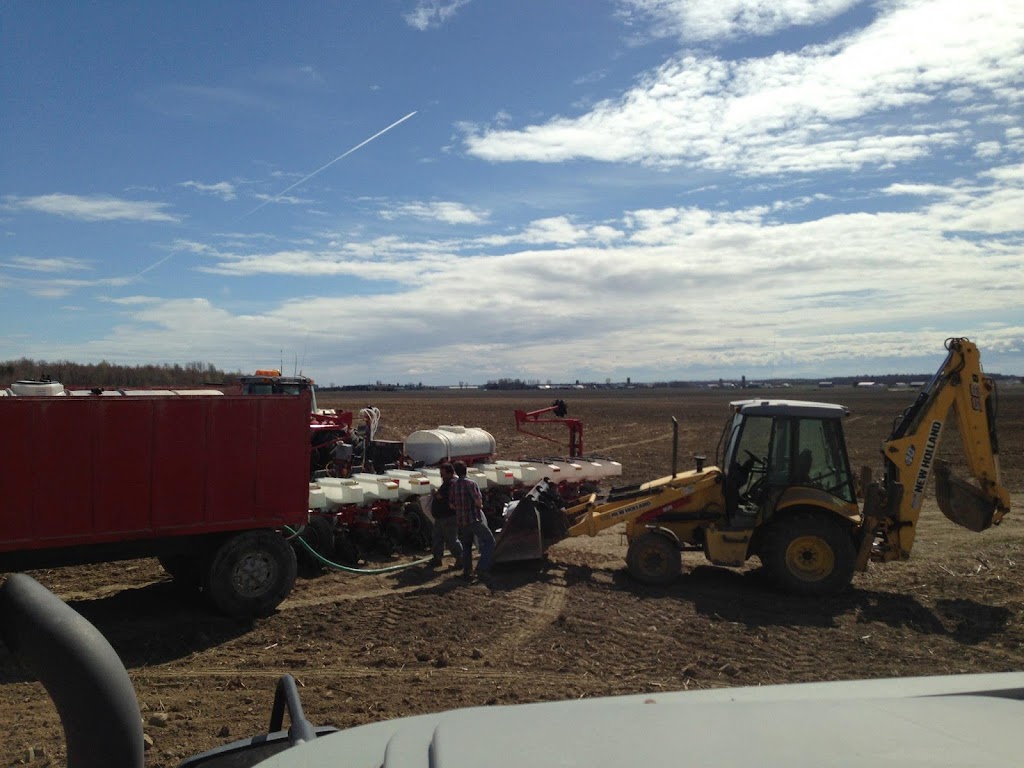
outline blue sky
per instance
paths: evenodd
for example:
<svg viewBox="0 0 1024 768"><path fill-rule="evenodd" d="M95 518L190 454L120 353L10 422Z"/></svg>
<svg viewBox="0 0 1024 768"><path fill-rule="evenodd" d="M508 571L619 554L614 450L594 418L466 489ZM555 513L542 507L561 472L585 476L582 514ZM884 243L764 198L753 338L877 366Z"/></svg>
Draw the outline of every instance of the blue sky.
<svg viewBox="0 0 1024 768"><path fill-rule="evenodd" d="M978 343L989 372L1024 374L1024 3L1019 0L776 0L618 0L578 2L475 0L355 0L344 3L6 3L0 6L0 257L0 357L135 363L209 362L232 371L281 364L327 383L480 383L503 376L555 381L797 377L931 371L942 361L945 337L966 335Z"/></svg>

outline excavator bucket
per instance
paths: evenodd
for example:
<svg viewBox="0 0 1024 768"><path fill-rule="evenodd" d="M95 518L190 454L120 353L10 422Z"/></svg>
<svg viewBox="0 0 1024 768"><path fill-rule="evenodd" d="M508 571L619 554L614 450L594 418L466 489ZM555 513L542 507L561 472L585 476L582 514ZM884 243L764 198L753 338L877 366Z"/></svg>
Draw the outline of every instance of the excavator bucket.
<svg viewBox="0 0 1024 768"><path fill-rule="evenodd" d="M568 525L560 499L546 482L542 481L511 508L496 536L494 563L541 559L549 547L567 537Z"/></svg>
<svg viewBox="0 0 1024 768"><path fill-rule="evenodd" d="M995 501L986 495L978 488L952 474L949 464L944 461L935 461L935 474L936 498L941 511L949 520L974 532L984 531L992 525L996 507Z"/></svg>

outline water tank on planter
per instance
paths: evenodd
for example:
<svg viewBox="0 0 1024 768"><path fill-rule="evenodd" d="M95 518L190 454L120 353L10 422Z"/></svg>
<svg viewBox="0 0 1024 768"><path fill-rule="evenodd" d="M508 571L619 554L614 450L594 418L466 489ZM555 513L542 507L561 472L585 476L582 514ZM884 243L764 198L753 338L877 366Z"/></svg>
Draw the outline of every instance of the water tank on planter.
<svg viewBox="0 0 1024 768"><path fill-rule="evenodd" d="M405 440L405 449L407 456L415 462L431 465L449 461L481 458L493 455L496 450L496 441L491 434L480 428L451 425L442 425L435 429L417 431L410 434Z"/></svg>

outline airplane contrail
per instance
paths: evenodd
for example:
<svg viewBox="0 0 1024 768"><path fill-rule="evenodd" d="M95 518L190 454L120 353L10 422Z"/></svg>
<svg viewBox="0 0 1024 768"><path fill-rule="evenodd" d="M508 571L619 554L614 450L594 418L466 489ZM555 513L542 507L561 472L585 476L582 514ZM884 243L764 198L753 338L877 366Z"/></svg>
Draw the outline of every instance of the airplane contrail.
<svg viewBox="0 0 1024 768"><path fill-rule="evenodd" d="M132 280L139 277L161 265L173 257L174 253L173 252L131 276L129 279Z"/></svg>
<svg viewBox="0 0 1024 768"><path fill-rule="evenodd" d="M417 110L406 115L375 134L340 155L324 165L275 195L239 218L244 218L259 210L268 204L278 199L294 188L304 183L332 165L366 145L415 115L419 111Z"/></svg>

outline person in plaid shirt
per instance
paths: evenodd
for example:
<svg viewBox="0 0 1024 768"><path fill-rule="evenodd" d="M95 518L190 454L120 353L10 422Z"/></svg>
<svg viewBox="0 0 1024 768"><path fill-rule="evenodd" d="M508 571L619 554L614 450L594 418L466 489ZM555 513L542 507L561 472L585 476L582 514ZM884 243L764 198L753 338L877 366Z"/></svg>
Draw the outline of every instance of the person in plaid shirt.
<svg viewBox="0 0 1024 768"><path fill-rule="evenodd" d="M442 482L439 488L434 492L431 505L431 510L434 520L432 535L432 559L429 564L433 567L441 566L446 545L455 559L457 567L462 562L462 547L458 537L458 524L455 518L455 514L450 505L450 496L449 491L455 475L452 465L444 462L439 469Z"/></svg>
<svg viewBox="0 0 1024 768"><path fill-rule="evenodd" d="M485 578L489 572L495 544L494 537L487 524L483 509L483 501L478 485L467 478L467 467L464 461L457 461L453 463L456 476L450 486L449 495L450 506L455 513L462 550L463 579L472 579L472 546L475 537L480 554L476 572L479 577Z"/></svg>

